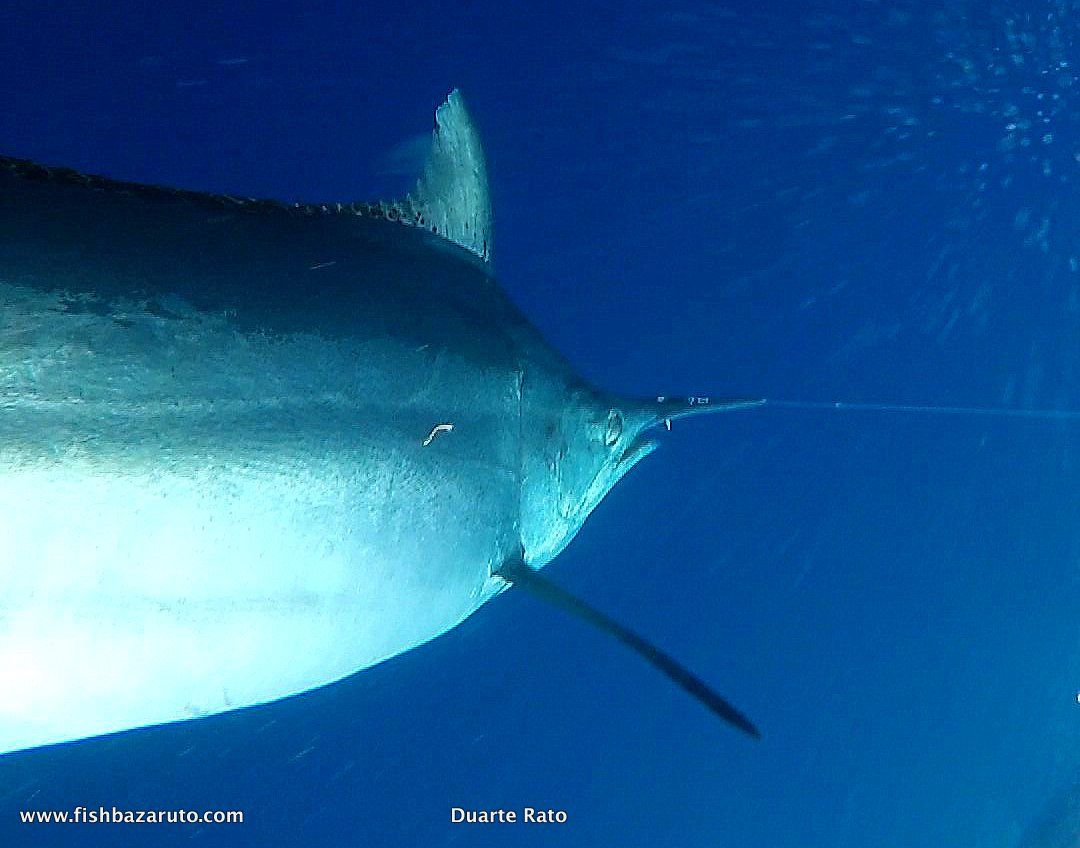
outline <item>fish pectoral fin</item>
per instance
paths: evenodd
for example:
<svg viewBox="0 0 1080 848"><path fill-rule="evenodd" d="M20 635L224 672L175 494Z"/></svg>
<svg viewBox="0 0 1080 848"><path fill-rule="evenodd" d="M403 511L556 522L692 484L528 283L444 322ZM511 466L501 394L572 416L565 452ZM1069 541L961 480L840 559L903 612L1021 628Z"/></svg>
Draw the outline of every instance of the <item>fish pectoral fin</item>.
<svg viewBox="0 0 1080 848"><path fill-rule="evenodd" d="M752 737L760 739L760 732L749 719L696 675L669 655L528 566L521 557L515 557L502 565L495 573L511 584L527 590L530 594L566 611L606 632L635 651L662 673L689 693L722 719Z"/></svg>

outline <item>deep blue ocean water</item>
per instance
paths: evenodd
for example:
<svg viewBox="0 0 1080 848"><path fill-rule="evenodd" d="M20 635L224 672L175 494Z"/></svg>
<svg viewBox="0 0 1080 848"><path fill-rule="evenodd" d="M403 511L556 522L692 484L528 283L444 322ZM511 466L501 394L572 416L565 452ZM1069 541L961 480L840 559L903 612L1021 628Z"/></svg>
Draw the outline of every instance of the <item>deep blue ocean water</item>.
<svg viewBox="0 0 1080 848"><path fill-rule="evenodd" d="M496 212L496 262L503 287L557 346L596 384L633 394L759 395L777 399L1080 411L1080 5L1072 2L752 2L293 4L36 3L5 0L0 31L0 152L128 179L245 195L309 200L390 197L408 188L436 107L453 86L464 91L486 143ZM531 599L510 592L434 643L319 691L256 709L0 758L0 845L391 846L527 845L1076 848L1080 817L1067 792L1077 782L1080 738L1080 420L767 408L683 423L611 494L548 573L683 659L753 716L765 735L759 743L738 736L620 647ZM20 826L17 811L82 806L244 810L244 825ZM570 820L562 826L451 825L449 808L562 808Z"/></svg>

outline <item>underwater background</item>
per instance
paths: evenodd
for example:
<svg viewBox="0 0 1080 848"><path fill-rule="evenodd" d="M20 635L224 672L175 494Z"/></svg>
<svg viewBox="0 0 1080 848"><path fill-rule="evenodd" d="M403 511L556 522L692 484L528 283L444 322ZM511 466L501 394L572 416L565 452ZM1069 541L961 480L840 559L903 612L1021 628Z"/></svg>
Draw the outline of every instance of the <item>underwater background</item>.
<svg viewBox="0 0 1080 848"><path fill-rule="evenodd" d="M795 401L950 407L950 413L768 407L677 423L659 451L618 485L547 573L685 661L749 714L764 732L760 743L737 734L618 645L530 598L511 591L435 642L314 693L227 715L0 757L0 845L391 846L531 845L1076 848L1080 829L1080 427L1080 373L1080 3L1056 2L708 2L183 4L4 1L0 35L0 152L130 180L289 200L364 200L403 194L421 167L434 110L453 86L463 90L485 142L493 190L496 270L508 294L590 380L628 394L748 395ZM243 825L20 825L17 811L75 808L244 810ZM451 825L450 807L566 810L566 825ZM964 414L956 408L1047 410L1047 415Z"/></svg>

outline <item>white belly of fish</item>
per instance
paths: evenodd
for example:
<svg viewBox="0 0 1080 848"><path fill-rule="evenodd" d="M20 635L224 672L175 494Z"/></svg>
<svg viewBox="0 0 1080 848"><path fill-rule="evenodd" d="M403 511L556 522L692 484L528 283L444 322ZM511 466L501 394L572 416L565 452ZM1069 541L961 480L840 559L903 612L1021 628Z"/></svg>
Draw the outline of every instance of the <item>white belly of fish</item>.
<svg viewBox="0 0 1080 848"><path fill-rule="evenodd" d="M429 640L460 622L504 585L490 573L516 547L515 475L504 460L513 450L499 438L500 412L455 367L453 356L376 339L363 344L299 335L283 339L239 334L219 318L166 319L132 307L119 322L109 315L66 311L58 296L0 287L0 752L210 714L272 700L323 685ZM457 424L453 432L425 438L443 420Z"/></svg>
<svg viewBox="0 0 1080 848"><path fill-rule="evenodd" d="M280 698L327 683L417 645L451 628L498 590L487 561L438 561L435 547L412 538L386 547L395 522L391 516L382 532L362 518L363 500L351 481L327 469L283 468L219 473L207 478L156 473L94 474L85 469L55 466L51 469L5 470L0 478L0 650L0 752L199 716Z"/></svg>

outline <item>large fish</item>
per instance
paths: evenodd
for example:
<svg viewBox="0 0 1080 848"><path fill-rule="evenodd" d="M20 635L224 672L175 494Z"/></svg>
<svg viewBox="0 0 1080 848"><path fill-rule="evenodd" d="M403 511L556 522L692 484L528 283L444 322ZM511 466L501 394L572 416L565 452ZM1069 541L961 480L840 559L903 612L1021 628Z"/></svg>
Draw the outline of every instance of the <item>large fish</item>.
<svg viewBox="0 0 1080 848"><path fill-rule="evenodd" d="M483 151L459 94L440 107L426 169L410 196L389 203L312 205L257 201L123 183L10 158L0 163L0 752L227 711L315 688L401 653L450 629L514 582L588 618L632 646L733 725L757 734L746 718L670 658L535 573L564 548L609 489L654 447L649 430L680 415L746 403L620 399L588 386L501 293L492 274L491 220Z"/></svg>

